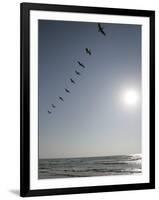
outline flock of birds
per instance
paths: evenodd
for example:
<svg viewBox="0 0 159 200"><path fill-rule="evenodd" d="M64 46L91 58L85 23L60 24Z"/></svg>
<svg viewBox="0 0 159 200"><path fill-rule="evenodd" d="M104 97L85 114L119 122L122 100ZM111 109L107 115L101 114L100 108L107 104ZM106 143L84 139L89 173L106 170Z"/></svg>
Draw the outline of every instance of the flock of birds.
<svg viewBox="0 0 159 200"><path fill-rule="evenodd" d="M104 32L104 28L102 27L100 23L96 24L98 25L98 33L99 31L102 35L106 36L106 33ZM56 107L56 105L52 103L51 106L52 109L50 109L46 112L48 112L48 114L52 114L53 109L57 108ZM90 57L92 54L92 53L91 49L87 48L85 48L85 53L89 55ZM85 65L79 61L77 61L77 63L80 67L84 69L85 68L87 67ZM75 69L75 73L77 76L81 76L81 72L80 72L76 70ZM58 96L58 99L63 102L64 102L64 98L62 96ZM72 84L76 84L75 80L72 78L69 79ZM68 88L64 88L64 91L67 93L71 93L69 89Z"/></svg>

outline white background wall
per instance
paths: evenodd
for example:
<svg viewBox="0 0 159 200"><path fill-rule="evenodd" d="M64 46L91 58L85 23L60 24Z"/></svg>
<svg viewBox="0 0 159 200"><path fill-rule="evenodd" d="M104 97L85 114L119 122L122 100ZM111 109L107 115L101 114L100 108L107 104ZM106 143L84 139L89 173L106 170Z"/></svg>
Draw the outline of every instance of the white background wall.
<svg viewBox="0 0 159 200"><path fill-rule="evenodd" d="M20 66L19 62L20 46L20 1L18 0L6 0L0 2L0 199L9 200L19 199L19 169L20 171L19 162L19 157L20 153L19 149L20 143L19 141L20 137L20 118L19 114L20 96L19 89L20 91ZM124 200L139 199L151 199L155 200L159 198L159 175L158 171L159 161L158 157L159 147L158 137L159 125L157 125L159 118L159 112L156 112L156 179L156 190L131 191L102 193L91 194L73 195L43 197L35 197L38 199L48 199L60 200L65 199L74 200L85 199L89 200L113 199L111 200L120 199ZM147 9L156 10L156 36L159 35L159 0L96 0L49 0L45 1L37 0L33 0L33 2L80 5L97 6L137 9ZM158 55L159 50L158 37L156 37L156 91L159 90L159 71L158 66L159 62ZM159 102L159 92L156 96L156 101ZM158 104L156 102L156 110L159 110ZM27 2L32 2L28 0Z"/></svg>

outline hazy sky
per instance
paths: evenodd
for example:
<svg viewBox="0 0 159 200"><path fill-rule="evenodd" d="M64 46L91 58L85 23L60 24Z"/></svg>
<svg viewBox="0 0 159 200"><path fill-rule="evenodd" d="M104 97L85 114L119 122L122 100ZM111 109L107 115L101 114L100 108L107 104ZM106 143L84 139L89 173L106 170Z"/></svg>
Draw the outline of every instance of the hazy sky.
<svg viewBox="0 0 159 200"><path fill-rule="evenodd" d="M141 88L141 26L137 25L111 24L102 24L107 35L105 36L98 32L98 28L96 23L69 22L46 20L40 20L39 23L39 158L71 157L100 156L127 154L141 153L141 113L140 102L133 106L125 104L122 96L125 90L133 89L139 93ZM85 47L91 48L92 53L91 57L85 53ZM86 68L81 68L77 63L78 60L85 64ZM75 74L75 70L82 72L80 77ZM69 78L75 79L76 85L70 82ZM68 88L71 92L70 94L65 92L63 88ZM64 97L64 102L59 100L58 96ZM55 109L51 108L52 103L56 105ZM48 114L48 110L52 110L52 114Z"/></svg>

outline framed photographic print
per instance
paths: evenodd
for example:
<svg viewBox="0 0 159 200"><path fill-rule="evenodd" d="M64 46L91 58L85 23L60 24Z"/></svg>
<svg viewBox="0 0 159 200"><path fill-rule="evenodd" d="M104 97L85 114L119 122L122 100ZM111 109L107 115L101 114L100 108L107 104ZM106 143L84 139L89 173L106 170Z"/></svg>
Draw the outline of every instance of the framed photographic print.
<svg viewBox="0 0 159 200"><path fill-rule="evenodd" d="M26 3L21 3L21 10L21 179L20 192L21 196L51 195L60 194L86 193L127 190L150 189L155 187L155 15L155 11L106 8Z"/></svg>

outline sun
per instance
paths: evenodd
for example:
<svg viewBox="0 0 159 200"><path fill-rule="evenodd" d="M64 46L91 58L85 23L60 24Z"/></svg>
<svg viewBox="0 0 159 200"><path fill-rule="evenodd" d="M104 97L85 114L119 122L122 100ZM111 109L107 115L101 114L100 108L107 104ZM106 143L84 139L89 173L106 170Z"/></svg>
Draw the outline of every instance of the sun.
<svg viewBox="0 0 159 200"><path fill-rule="evenodd" d="M128 89L124 91L122 95L122 100L124 104L124 105L129 106L134 106L138 104L139 99L139 95L137 90L133 89Z"/></svg>

